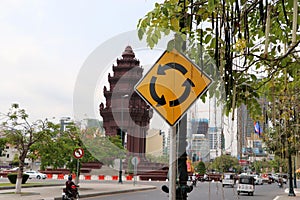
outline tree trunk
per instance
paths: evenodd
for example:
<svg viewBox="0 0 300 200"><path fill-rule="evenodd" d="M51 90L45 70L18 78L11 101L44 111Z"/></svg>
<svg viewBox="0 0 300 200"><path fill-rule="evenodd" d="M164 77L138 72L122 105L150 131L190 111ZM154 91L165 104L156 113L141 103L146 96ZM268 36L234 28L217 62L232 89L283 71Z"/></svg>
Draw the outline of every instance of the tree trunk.
<svg viewBox="0 0 300 200"><path fill-rule="evenodd" d="M27 154L27 152L23 151L23 152L19 157L19 168L17 176L16 184L15 188L15 192L16 194L20 194L21 192L22 185L20 184L22 184L22 180L25 163L25 159Z"/></svg>
<svg viewBox="0 0 300 200"><path fill-rule="evenodd" d="M18 176L16 181L15 192L16 194L20 194L21 192L21 188L22 178L23 177L19 178L19 173L20 173L19 171Z"/></svg>
<svg viewBox="0 0 300 200"><path fill-rule="evenodd" d="M15 192L16 194L20 194L21 192L22 176L23 174L24 162L20 161L19 168L17 176L16 184L15 189L16 191ZM22 162L23 164L23 165L21 164Z"/></svg>

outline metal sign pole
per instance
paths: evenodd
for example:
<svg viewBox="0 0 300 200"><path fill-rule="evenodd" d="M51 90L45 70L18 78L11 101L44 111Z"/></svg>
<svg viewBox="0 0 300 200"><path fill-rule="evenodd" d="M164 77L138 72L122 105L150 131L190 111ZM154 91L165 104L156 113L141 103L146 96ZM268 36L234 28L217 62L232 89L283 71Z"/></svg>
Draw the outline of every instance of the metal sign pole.
<svg viewBox="0 0 300 200"><path fill-rule="evenodd" d="M134 187L136 185L136 181L137 171L137 159L133 160L135 161L134 170Z"/></svg>
<svg viewBox="0 0 300 200"><path fill-rule="evenodd" d="M77 164L76 177L75 182L77 186L79 183L79 159L77 159Z"/></svg>
<svg viewBox="0 0 300 200"><path fill-rule="evenodd" d="M175 200L176 198L176 168L177 170L176 163L176 126L174 126L171 128L170 139L170 151L169 168L169 190L170 188L169 195L169 200Z"/></svg>

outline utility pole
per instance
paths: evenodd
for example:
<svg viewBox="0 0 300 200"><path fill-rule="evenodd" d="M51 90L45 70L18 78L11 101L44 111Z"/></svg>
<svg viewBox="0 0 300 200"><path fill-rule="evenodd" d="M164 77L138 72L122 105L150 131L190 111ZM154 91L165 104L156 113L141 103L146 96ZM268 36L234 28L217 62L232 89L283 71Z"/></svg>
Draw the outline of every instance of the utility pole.
<svg viewBox="0 0 300 200"><path fill-rule="evenodd" d="M188 186L187 187L188 175L186 162L187 158L186 148L187 144L186 139L187 141L187 114L185 114L181 119L176 126L176 133L178 133L178 154L177 156L178 160L178 164L177 169L178 167L178 172L179 180L177 185L178 189L176 191L176 200L187 200L187 193L191 191L193 189ZM180 20L179 25L181 30L183 30L186 26L187 21L185 11L186 13L186 0L179 0L179 3L183 3L183 13L184 13ZM184 52L186 49L186 42L184 42L181 50Z"/></svg>
<svg viewBox="0 0 300 200"><path fill-rule="evenodd" d="M185 114L176 126L176 131L178 134L177 139L178 137L178 156L177 154L178 160L178 172L179 180L177 185L178 189L176 191L176 200L187 200L187 193L191 191L191 190L190 186L187 186L188 176L186 160L187 161L186 145L187 146L186 138L187 128L187 114Z"/></svg>

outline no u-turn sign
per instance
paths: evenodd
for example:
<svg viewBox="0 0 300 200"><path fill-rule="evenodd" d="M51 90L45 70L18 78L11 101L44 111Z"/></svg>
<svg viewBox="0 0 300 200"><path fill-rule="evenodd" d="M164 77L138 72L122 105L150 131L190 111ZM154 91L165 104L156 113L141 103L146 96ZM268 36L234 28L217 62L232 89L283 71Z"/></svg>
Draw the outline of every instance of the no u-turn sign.
<svg viewBox="0 0 300 200"><path fill-rule="evenodd" d="M73 152L73 156L77 159L78 159L82 158L84 154L84 150L81 148L76 148Z"/></svg>

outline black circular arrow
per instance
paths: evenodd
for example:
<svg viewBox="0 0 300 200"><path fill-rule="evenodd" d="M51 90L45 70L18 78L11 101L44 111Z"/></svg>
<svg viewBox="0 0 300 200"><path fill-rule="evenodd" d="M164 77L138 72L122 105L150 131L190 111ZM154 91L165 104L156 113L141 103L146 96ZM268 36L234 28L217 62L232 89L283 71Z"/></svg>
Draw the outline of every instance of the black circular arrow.
<svg viewBox="0 0 300 200"><path fill-rule="evenodd" d="M177 70L183 74L184 76L187 72L187 70L181 65L177 63L168 63L162 66L160 64L158 67L157 74L159 75L163 75L167 74L164 72L169 69L173 69Z"/></svg>
<svg viewBox="0 0 300 200"><path fill-rule="evenodd" d="M157 105L155 106L161 106L166 104L166 101L163 94L160 98L157 94L155 88L155 83L157 78L153 76L151 79L150 86L150 94L153 99L153 100L157 102Z"/></svg>
<svg viewBox="0 0 300 200"><path fill-rule="evenodd" d="M190 93L191 89L191 87L195 87L195 85L188 77L181 86L185 86L185 90L181 96L177 99L170 101L169 102L169 106L172 107L180 105L183 102L187 99ZM157 102L157 105L155 106L162 106L166 104L166 101L164 95L161 95L161 97L158 96L155 89L155 85L157 78L158 77L152 76L150 83L150 94L153 99L153 100ZM187 70L181 65L177 63L168 63L164 65L163 66L159 65L157 70L157 74L160 75L164 75L166 74L165 71L170 69L174 69L177 70L184 75L187 73Z"/></svg>
<svg viewBox="0 0 300 200"><path fill-rule="evenodd" d="M170 101L169 102L170 107L178 106L179 105L187 99L190 93L191 89L191 87L195 87L195 85L190 79L186 79L182 85L183 86L185 86L185 91L183 93L178 99Z"/></svg>

